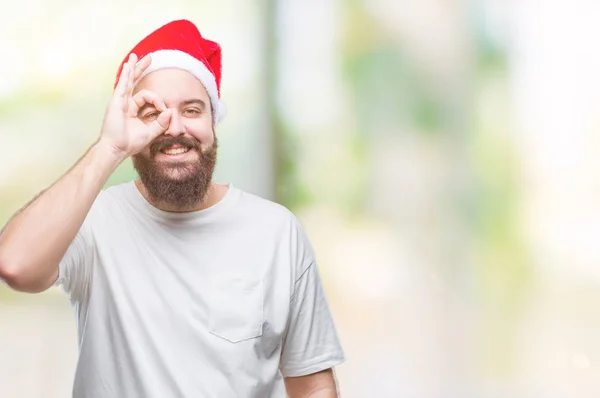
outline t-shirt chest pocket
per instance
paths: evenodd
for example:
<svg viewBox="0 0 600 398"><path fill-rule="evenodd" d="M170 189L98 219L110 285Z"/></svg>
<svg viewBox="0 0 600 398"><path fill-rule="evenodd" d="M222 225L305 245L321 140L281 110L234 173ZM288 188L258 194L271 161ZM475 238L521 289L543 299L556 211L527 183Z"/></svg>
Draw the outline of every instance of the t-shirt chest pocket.
<svg viewBox="0 0 600 398"><path fill-rule="evenodd" d="M261 336L264 317L263 308L263 281L232 277L216 277L211 282L211 293L209 299L208 324L209 332L228 341L235 343Z"/></svg>

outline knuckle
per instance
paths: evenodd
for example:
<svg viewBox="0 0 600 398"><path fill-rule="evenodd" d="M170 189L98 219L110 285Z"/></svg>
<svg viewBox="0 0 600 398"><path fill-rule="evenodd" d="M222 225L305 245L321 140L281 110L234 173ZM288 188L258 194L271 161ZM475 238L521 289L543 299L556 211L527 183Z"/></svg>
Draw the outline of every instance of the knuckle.
<svg viewBox="0 0 600 398"><path fill-rule="evenodd" d="M154 99L156 98L156 94L148 90L142 90L144 91L143 96L144 98L149 99Z"/></svg>

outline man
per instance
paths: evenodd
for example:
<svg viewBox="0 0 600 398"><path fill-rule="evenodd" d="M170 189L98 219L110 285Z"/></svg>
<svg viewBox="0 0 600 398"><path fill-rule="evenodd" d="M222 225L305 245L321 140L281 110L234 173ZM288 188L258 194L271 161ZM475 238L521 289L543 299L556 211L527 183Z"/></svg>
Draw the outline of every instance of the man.
<svg viewBox="0 0 600 398"><path fill-rule="evenodd" d="M321 284L314 253L298 220L284 207L245 192L230 184L222 185L211 182L218 148L214 128L225 113L220 101L221 53L219 44L205 39L190 21L178 20L165 25L144 38L122 62L98 140L69 172L11 219L0 236L0 277L16 291L39 292L60 284L75 307L78 329L79 353L73 396L89 398L103 397L244 397L337 397L332 368L345 360ZM131 156L140 179L101 190L110 175L126 157Z"/></svg>

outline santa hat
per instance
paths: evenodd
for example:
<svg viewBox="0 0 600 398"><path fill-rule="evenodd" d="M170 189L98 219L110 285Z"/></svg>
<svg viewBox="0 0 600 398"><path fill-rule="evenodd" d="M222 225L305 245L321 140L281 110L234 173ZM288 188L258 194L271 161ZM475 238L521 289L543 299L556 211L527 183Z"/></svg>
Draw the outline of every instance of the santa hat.
<svg viewBox="0 0 600 398"><path fill-rule="evenodd" d="M217 123L222 120L226 112L225 106L220 99L221 65L221 48L218 43L203 38L197 27L191 22L187 20L176 20L165 25L152 32L137 44L123 60L120 65L115 83L115 88L123 67L132 52L140 59L149 54L151 55L151 64L134 84L138 83L141 78L154 71L165 68L179 68L189 72L202 82L210 99L214 118Z"/></svg>

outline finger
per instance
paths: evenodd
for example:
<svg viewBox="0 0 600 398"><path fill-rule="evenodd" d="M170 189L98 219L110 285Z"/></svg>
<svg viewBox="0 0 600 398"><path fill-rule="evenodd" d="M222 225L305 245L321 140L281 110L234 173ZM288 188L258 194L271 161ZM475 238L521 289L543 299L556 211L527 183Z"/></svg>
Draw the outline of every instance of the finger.
<svg viewBox="0 0 600 398"><path fill-rule="evenodd" d="M131 53L128 59L127 63L128 69L127 67L128 72L127 81L127 92L130 96L133 88L133 73L135 66L136 61L137 63L137 55L133 53Z"/></svg>
<svg viewBox="0 0 600 398"><path fill-rule="evenodd" d="M114 94L117 96L124 96L128 91L129 69L128 63L124 63L119 78Z"/></svg>
<svg viewBox="0 0 600 398"><path fill-rule="evenodd" d="M165 104L163 100L155 93L151 91L147 90L141 90L133 96L130 101L130 108L129 106L131 116L136 116L139 111L141 107L148 103L153 105L158 111L162 112L167 109Z"/></svg>
<svg viewBox="0 0 600 398"><path fill-rule="evenodd" d="M157 110L162 111L166 110L166 106L164 102L160 96L154 92L145 89L140 91L132 98L138 107L142 106L146 103L150 103L154 105Z"/></svg>
<svg viewBox="0 0 600 398"><path fill-rule="evenodd" d="M136 64L138 60L137 55L134 53L130 53L130 55L128 59L128 62L131 68L134 69Z"/></svg>
<svg viewBox="0 0 600 398"><path fill-rule="evenodd" d="M137 81L145 70L150 66L152 60L150 55L146 55L138 62L135 68L134 79L134 81Z"/></svg>
<svg viewBox="0 0 600 398"><path fill-rule="evenodd" d="M155 120L148 124L148 128L152 139L156 138L156 137L165 132L168 128L170 123L172 112L171 110L166 110L160 114Z"/></svg>

